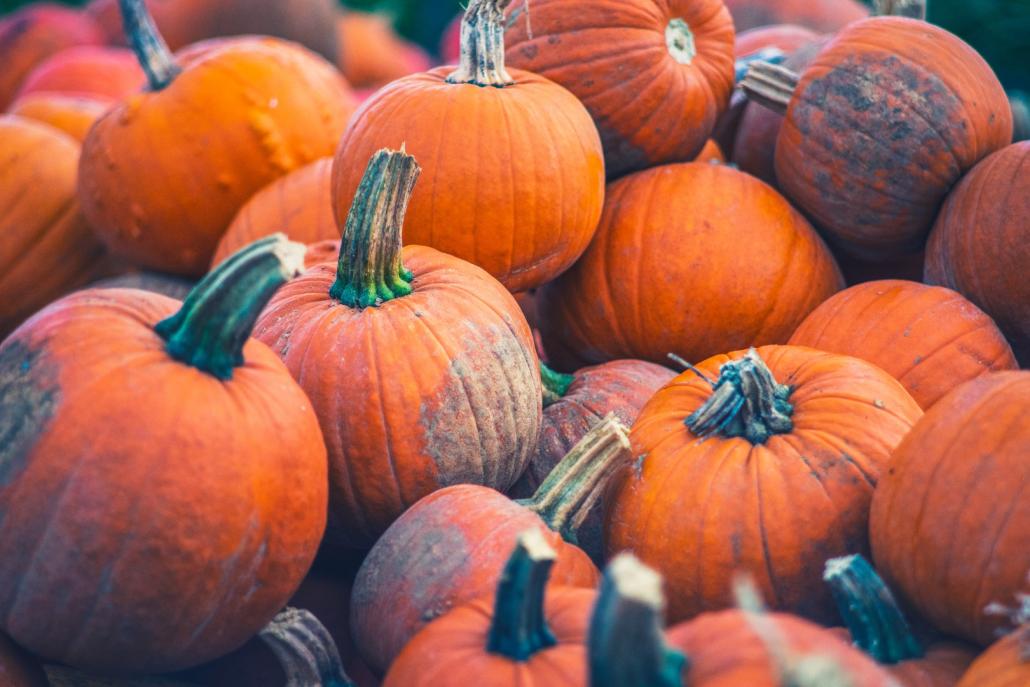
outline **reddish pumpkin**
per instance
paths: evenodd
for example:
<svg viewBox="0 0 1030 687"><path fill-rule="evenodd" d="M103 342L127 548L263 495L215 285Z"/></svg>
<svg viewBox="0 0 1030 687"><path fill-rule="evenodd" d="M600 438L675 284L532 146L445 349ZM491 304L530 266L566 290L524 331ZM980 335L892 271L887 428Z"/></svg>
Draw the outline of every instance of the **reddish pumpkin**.
<svg viewBox="0 0 1030 687"><path fill-rule="evenodd" d="M927 249L925 276L927 282L947 286L958 291L987 312L1006 335L1024 364L1030 364L1030 284L1025 271L1030 263L1030 140L1010 145L987 158L966 175L948 197L936 221Z"/></svg>
<svg viewBox="0 0 1030 687"><path fill-rule="evenodd" d="M577 0L518 0L508 7L507 60L512 65L541 75L567 88L583 102L600 131L609 179L657 164L694 160L713 131L717 117L727 106L734 83L733 23L721 0L596 0L586 12Z"/></svg>
<svg viewBox="0 0 1030 687"><path fill-rule="evenodd" d="M975 660L956 687L1025 687L1030 681L1030 625L1024 625L995 642Z"/></svg>
<svg viewBox="0 0 1030 687"><path fill-rule="evenodd" d="M53 93L38 93L20 97L9 109L9 113L46 124L59 130L81 143L94 123L110 108L110 103L105 101Z"/></svg>
<svg viewBox="0 0 1030 687"><path fill-rule="evenodd" d="M66 49L41 62L23 81L16 98L20 99L29 94L42 93L56 93L114 102L139 91L145 85L145 76L133 53L128 49L93 46L80 46Z"/></svg>
<svg viewBox="0 0 1030 687"><path fill-rule="evenodd" d="M50 687L47 677L40 665L0 632L0 683L6 687Z"/></svg>
<svg viewBox="0 0 1030 687"><path fill-rule="evenodd" d="M637 173L610 184L599 231L582 259L570 270L542 290L539 302L543 340L552 365L565 370L619 358L636 358L661 363L671 351L692 361L751 344L784 343L806 314L844 285L830 253L806 220L769 186L726 165L690 163L664 166Z"/></svg>
<svg viewBox="0 0 1030 687"><path fill-rule="evenodd" d="M1005 626L1005 619L984 613L989 603L1008 605L1021 593L1030 593L1027 572L1030 568L1030 502L1023 492L1030 479L1030 424L1025 420L1030 410L1030 371L1010 371L986 375L959 386L935 404L894 451L890 467L877 486L870 516L870 539L877 568L895 591L940 631L986 646L995 639L995 630Z"/></svg>
<svg viewBox="0 0 1030 687"><path fill-rule="evenodd" d="M741 31L777 24L797 24L821 33L837 31L850 23L866 18L870 12L859 0L724 0L732 16L736 30Z"/></svg>
<svg viewBox="0 0 1030 687"><path fill-rule="evenodd" d="M428 70L431 66L429 57L420 47L401 38L393 29L387 16L373 13L347 11L339 14L336 20L340 49L337 65L352 86L357 89L378 88L398 78Z"/></svg>

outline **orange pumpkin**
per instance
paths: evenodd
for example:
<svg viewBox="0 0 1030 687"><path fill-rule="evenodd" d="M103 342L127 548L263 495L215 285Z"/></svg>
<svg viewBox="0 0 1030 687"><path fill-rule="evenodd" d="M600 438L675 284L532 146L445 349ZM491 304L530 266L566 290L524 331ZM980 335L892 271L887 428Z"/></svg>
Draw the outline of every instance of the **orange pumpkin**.
<svg viewBox="0 0 1030 687"><path fill-rule="evenodd" d="M339 14L336 20L340 49L337 65L352 86L358 89L378 88L396 79L412 74L428 70L431 66L429 57L420 47L401 38L393 29L387 16L373 13L347 11Z"/></svg>
<svg viewBox="0 0 1030 687"><path fill-rule="evenodd" d="M295 590L313 560L325 526L327 476L325 447L310 403L275 354L248 336L250 327L267 298L301 263L304 248L273 236L243 250L197 286L183 304L159 295L128 289L91 290L71 294L38 314L0 344L0 415L5 438L0 455L0 629L36 655L82 669L110 673L162 672L196 665L232 650L265 625Z"/></svg>
<svg viewBox="0 0 1030 687"><path fill-rule="evenodd" d="M1018 365L1007 342L990 317L959 294L949 289L899 280L869 282L848 288L831 297L812 312L795 331L788 343L861 358L877 365L901 382L922 408L928 409L950 390L966 381L997 370L1017 369Z"/></svg>
<svg viewBox="0 0 1030 687"><path fill-rule="evenodd" d="M6 687L49 687L49 682L41 666L0 632L0 683Z"/></svg>
<svg viewBox="0 0 1030 687"><path fill-rule="evenodd" d="M1030 681L1030 625L1025 625L999 639L976 659L958 683L956 687L1025 687Z"/></svg>
<svg viewBox="0 0 1030 687"><path fill-rule="evenodd" d="M935 404L898 446L873 498L869 529L873 555L878 570L895 591L940 631L987 646L995 638L995 630L1006 625L1004 619L984 613L988 604L1011 604L1020 593L1030 593L1030 546L1030 500L1025 498L1024 488L1030 481L1030 424L1025 420L1030 410L1030 371L1009 371L986 375L957 387Z"/></svg>
<svg viewBox="0 0 1030 687"><path fill-rule="evenodd" d="M29 94L45 92L92 98L99 100L116 101L140 90L145 82L145 77L133 53L128 49L93 46L78 46L61 51L42 62L30 72L23 82L17 96L18 100Z"/></svg>
<svg viewBox="0 0 1030 687"><path fill-rule="evenodd" d="M105 266L104 252L80 212L75 192L79 147L74 140L52 127L16 116L0 116L0 206L6 209L0 214L0 291L4 296L0 301L0 339L37 310L63 294L99 276Z"/></svg>
<svg viewBox="0 0 1030 687"><path fill-rule="evenodd" d="M695 161L699 162L720 163L725 163L726 159L718 143L714 139L709 139L705 144Z"/></svg>
<svg viewBox="0 0 1030 687"><path fill-rule="evenodd" d="M133 20L132 36L151 87L128 98L95 124L83 144L79 193L85 215L114 253L146 268L191 276L205 273L218 241L241 206L260 188L295 169L331 153L353 107L352 95L331 65L298 46L267 38L224 39L197 49L180 65L165 48L140 0L122 0Z"/></svg>
<svg viewBox="0 0 1030 687"><path fill-rule="evenodd" d="M692 361L751 344L782 343L810 311L844 285L831 255L806 220L769 186L728 166L691 163L663 166L637 173L610 184L598 232L582 259L573 268L540 291L539 304L543 342L551 363L562 371L619 358L637 358L662 364L671 351Z"/></svg>
<svg viewBox="0 0 1030 687"><path fill-rule="evenodd" d="M507 73L500 41L503 0L474 0L468 6L462 64L399 79L370 97L355 116L339 146L333 172L333 192L337 221L342 225L368 159L378 148L404 148L424 163L423 179L412 198L404 230L405 242L433 247L480 266L514 292L542 285L569 267L581 255L596 228L604 196L603 158L598 134L586 110L570 93L541 77L517 70Z"/></svg>
<svg viewBox="0 0 1030 687"><path fill-rule="evenodd" d="M724 0L732 16L737 30L742 31L777 24L797 24L819 32L831 32L839 30L848 24L866 18L870 11L857 0Z"/></svg>
<svg viewBox="0 0 1030 687"><path fill-rule="evenodd" d="M658 164L694 160L713 131L717 117L726 108L734 82L733 23L721 0L595 0L587 12L578 0L519 0L508 7L507 60L512 66L537 73L569 89L583 102L600 131L609 179Z"/></svg>
<svg viewBox="0 0 1030 687"><path fill-rule="evenodd" d="M19 97L9 109L9 113L49 125L65 133L80 143L84 140L90 128L110 107L110 103L102 100L51 93L37 93Z"/></svg>
<svg viewBox="0 0 1030 687"><path fill-rule="evenodd" d="M1025 271L1030 263L1030 140L1010 145L987 158L966 175L949 196L939 214L927 247L925 278L928 283L944 285L957 290L988 313L1006 335L1024 364L1030 364L1030 284Z"/></svg>
<svg viewBox="0 0 1030 687"><path fill-rule="evenodd" d="M605 529L608 555L627 549L663 573L670 600L670 617L675 621L730 605L729 582L735 570L750 572L772 607L822 621L834 617L828 591L820 587L825 559L853 551L868 552L867 521L872 492L894 449L922 412L900 384L877 367L860 360L795 346L769 346L710 358L666 385L643 407L631 432L634 456L640 456L640 469L629 471L610 500Z"/></svg>

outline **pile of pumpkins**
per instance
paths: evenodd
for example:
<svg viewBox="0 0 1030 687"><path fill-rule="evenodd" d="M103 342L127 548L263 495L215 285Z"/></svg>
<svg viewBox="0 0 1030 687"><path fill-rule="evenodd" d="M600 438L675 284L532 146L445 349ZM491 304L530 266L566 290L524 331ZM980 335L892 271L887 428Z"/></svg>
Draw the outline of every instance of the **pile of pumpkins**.
<svg viewBox="0 0 1030 687"><path fill-rule="evenodd" d="M683 687L729 685L960 687L1030 685L1030 406L1030 338L1030 142L1014 142L1014 111L989 65L960 39L926 22L921 0L880 0L873 18L854 0L473 0L441 44L456 63L435 68L376 16L341 14L329 0L95 0L83 12L38 2L0 21L0 230L0 683L17 687L100 685Z"/></svg>

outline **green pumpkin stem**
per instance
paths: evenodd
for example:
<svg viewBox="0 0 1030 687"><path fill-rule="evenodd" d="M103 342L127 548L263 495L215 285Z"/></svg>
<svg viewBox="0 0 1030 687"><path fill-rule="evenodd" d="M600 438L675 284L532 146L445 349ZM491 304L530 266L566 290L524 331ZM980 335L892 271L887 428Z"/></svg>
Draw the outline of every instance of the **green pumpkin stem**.
<svg viewBox="0 0 1030 687"><path fill-rule="evenodd" d="M543 403L544 407L551 405L559 400L565 395L575 379L574 375L557 372L542 362L540 362L540 369L543 392Z"/></svg>
<svg viewBox="0 0 1030 687"><path fill-rule="evenodd" d="M494 612L488 636L487 649L489 653L498 654L519 662L525 661L538 651L555 645L557 641L547 624L544 612L544 599L547 582L557 554L538 530L528 530L521 535L503 571L496 593Z"/></svg>
<svg viewBox="0 0 1030 687"><path fill-rule="evenodd" d="M769 109L782 115L786 114L791 99L799 81L799 75L787 67L759 60L751 63L739 85L748 98Z"/></svg>
<svg viewBox="0 0 1030 687"><path fill-rule="evenodd" d="M554 468L540 485L532 497L520 502L540 516L552 530L559 532L566 541L575 542L575 534L593 506L603 493L607 484L617 471L629 461L629 442L626 428L613 414L609 414L585 435Z"/></svg>
<svg viewBox="0 0 1030 687"><path fill-rule="evenodd" d="M342 239L336 279L330 288L330 296L345 305L354 308L377 307L386 301L412 293L413 274L403 266L401 258L403 223L411 195L421 170L415 159L403 151L381 149L372 156L363 175L342 231Z"/></svg>
<svg viewBox="0 0 1030 687"><path fill-rule="evenodd" d="M329 632L313 614L306 610L288 607L277 615L259 634L260 639L271 649L279 661L287 678L286 687L355 687L346 674L337 647Z"/></svg>
<svg viewBox="0 0 1030 687"><path fill-rule="evenodd" d="M147 78L150 90L159 91L169 85L182 71L160 33L150 13L143 0L119 0L125 34Z"/></svg>
<svg viewBox="0 0 1030 687"><path fill-rule="evenodd" d="M460 65L445 79L450 84L470 84L482 87L504 87L514 83L505 66L505 50L504 41L505 23L504 10L511 0L470 0L461 23L460 44Z"/></svg>
<svg viewBox="0 0 1030 687"><path fill-rule="evenodd" d="M588 638L589 687L625 687L631 685L645 685L649 687L682 687L687 658L665 642L663 631L664 598L662 593L660 576L627 552L614 557L605 570L596 604L592 614Z"/></svg>
<svg viewBox="0 0 1030 687"><path fill-rule="evenodd" d="M778 384L770 371L755 350L751 349L743 358L723 364L711 396L700 408L685 419L686 426L696 435L703 438L713 435L724 437L742 437L754 444L764 444L772 435L792 432L793 406L788 400L792 392L791 386Z"/></svg>
<svg viewBox="0 0 1030 687"><path fill-rule="evenodd" d="M873 14L877 16L897 16L925 20L927 11L927 0L874 0L873 5Z"/></svg>
<svg viewBox="0 0 1030 687"><path fill-rule="evenodd" d="M243 347L249 338L257 318L268 301L280 286L303 270L305 245L286 240L284 234L276 234L259 240L241 249L221 263L194 287L177 313L155 325L154 330L166 343L166 350L173 358L225 380L231 379L235 368L243 364Z"/></svg>

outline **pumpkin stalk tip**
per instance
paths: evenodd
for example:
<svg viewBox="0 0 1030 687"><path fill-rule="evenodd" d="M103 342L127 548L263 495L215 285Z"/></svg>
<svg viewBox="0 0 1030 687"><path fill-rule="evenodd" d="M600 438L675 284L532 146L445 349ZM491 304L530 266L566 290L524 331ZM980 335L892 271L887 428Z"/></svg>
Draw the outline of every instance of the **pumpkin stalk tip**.
<svg viewBox="0 0 1030 687"><path fill-rule="evenodd" d="M568 391L575 379L574 375L557 372L544 363L540 361L540 369L543 392L543 405L546 407L560 400Z"/></svg>
<svg viewBox="0 0 1030 687"><path fill-rule="evenodd" d="M119 0L125 34L147 78L151 91L158 91L168 86L180 73L181 69L160 33L150 13L143 0Z"/></svg>
<svg viewBox="0 0 1030 687"><path fill-rule="evenodd" d="M288 607L277 615L258 635L277 657L287 677L286 687L355 687L353 683L346 674L336 645L328 631L314 615L307 610Z"/></svg>
<svg viewBox="0 0 1030 687"><path fill-rule="evenodd" d="M502 655L518 662L523 662L539 651L555 645L557 641L547 624L544 611L544 599L547 582L557 554L538 530L529 530L521 534L503 572L497 588L494 612L488 636L487 649L489 653Z"/></svg>
<svg viewBox="0 0 1030 687"><path fill-rule="evenodd" d="M913 18L914 19L925 20L927 12L927 0L874 0L873 5L874 15L879 16L896 16Z"/></svg>
<svg viewBox="0 0 1030 687"><path fill-rule="evenodd" d="M799 80L799 75L786 67L759 60L749 64L745 75L739 86L748 98L771 110L780 114L785 114L794 91L797 87Z"/></svg>
<svg viewBox="0 0 1030 687"><path fill-rule="evenodd" d="M470 0L461 23L460 46L460 60L457 69L446 77L446 82L454 84L470 84L482 87L502 87L512 85L514 81L505 68L504 43L505 22L504 10L511 0Z"/></svg>

